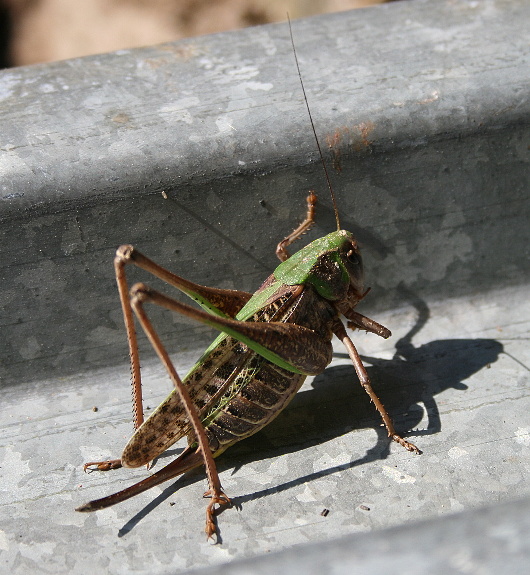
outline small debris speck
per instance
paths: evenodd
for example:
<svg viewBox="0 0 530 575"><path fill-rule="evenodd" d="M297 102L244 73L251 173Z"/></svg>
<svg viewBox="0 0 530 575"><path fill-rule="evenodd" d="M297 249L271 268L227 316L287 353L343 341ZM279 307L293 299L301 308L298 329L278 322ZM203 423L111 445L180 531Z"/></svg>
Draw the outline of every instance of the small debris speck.
<svg viewBox="0 0 530 575"><path fill-rule="evenodd" d="M327 508L323 509L321 513L320 514L321 516L326 517L329 513L329 509L325 509Z"/></svg>

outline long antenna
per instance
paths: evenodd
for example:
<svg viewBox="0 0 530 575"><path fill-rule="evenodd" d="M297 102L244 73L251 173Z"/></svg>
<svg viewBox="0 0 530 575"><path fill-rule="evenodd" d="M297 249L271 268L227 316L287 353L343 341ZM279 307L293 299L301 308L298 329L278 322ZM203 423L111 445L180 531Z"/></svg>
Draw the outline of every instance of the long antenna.
<svg viewBox="0 0 530 575"><path fill-rule="evenodd" d="M331 197L337 226L337 231L341 229L338 211L334 192L331 183L328 172L314 124L303 81L297 56L289 14L287 12L287 16L289 27L290 37L298 73L306 106L308 113L312 129L316 142L320 158L324 171Z"/></svg>

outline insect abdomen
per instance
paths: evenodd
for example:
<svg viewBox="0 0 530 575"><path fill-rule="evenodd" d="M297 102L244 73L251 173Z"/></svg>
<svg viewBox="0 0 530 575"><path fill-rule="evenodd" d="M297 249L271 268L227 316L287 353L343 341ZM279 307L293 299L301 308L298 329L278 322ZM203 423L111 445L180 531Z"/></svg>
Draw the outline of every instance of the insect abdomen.
<svg viewBox="0 0 530 575"><path fill-rule="evenodd" d="M226 404L215 416L207 427L207 433L212 451L216 455L234 443L255 433L261 429L277 416L296 394L305 379L304 375L294 374L256 356L256 360L262 364L249 381L238 391L234 394Z"/></svg>

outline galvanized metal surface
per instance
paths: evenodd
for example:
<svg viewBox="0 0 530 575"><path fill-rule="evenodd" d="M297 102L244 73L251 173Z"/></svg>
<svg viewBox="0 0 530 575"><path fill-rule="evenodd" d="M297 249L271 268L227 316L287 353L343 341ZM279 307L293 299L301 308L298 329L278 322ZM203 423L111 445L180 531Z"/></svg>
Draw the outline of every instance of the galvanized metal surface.
<svg viewBox="0 0 530 575"><path fill-rule="evenodd" d="M223 486L242 508L221 513L222 545L212 546L203 540L205 478L200 473L174 481L119 506L90 516L73 513L76 505L127 486L148 472L124 470L106 474L82 474L83 461L118 455L131 430L125 343L111 265L114 247L126 241L190 279L207 284L253 290L275 266L274 246L301 217L306 189L316 188L322 201L311 238L333 229L333 219L300 93L286 26L268 26L167 45L0 73L1 263L2 359L0 569L10 573L55 572L172 573L391 526L466 510L529 495L528 298L528 48L525 42L526 2L488 0L481 2L416 1L296 22L293 29L316 126L338 171L333 176L345 227L360 237L371 293L361 309L394 330L390 341L359 333L355 338L386 406L425 453L419 458L388 442L339 345L331 368L307 384L285 413L269 428L226 453L221 462ZM154 315L183 372L211 334L180 318ZM168 390L167 379L153 359L145 359L147 402L152 408Z"/></svg>
<svg viewBox="0 0 530 575"><path fill-rule="evenodd" d="M479 573L483 575L495 575L499 573L524 573L528 571L528 558L530 554L530 500L517 501L428 522L422 522L361 535L345 537L318 545L297 546L284 552L231 563L215 568L202 569L193 573L216 575L255 575L275 573L315 575L325 573L336 575L362 575L390 572L396 575L453 575L465 573Z"/></svg>

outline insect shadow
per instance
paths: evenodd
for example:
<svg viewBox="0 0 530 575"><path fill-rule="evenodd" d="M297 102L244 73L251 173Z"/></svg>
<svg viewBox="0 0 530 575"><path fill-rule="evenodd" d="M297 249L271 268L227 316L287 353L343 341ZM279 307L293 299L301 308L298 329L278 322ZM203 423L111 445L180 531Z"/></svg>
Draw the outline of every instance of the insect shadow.
<svg viewBox="0 0 530 575"><path fill-rule="evenodd" d="M350 462L325 469L249 494L233 498L233 504L239 507L247 502L290 489L302 484L373 461L387 458L390 451L390 442L377 414L367 395L358 383L353 366L341 365L328 368L324 373L314 378L310 389L299 392L285 410L266 428L234 446L218 460L219 471L231 469L234 474L243 466L261 460L303 450L328 441L356 429L371 427L377 431L378 440L363 456ZM398 430L415 429L427 414L427 425L410 432L410 436L429 435L440 432L442 424L435 396L450 388L465 391L467 386L463 381L495 361L503 350L502 344L492 339L458 339L436 340L417 347L412 344L412 339L423 327L431 315L427 304L404 287L399 287L404 299L408 299L418 312L417 321L407 334L397 341L394 357L389 360L366 356L362 356L376 393L383 398ZM204 479L203 469L199 468L181 476L123 526L117 535L124 536L144 517L174 494L179 488ZM164 453L160 459L174 457L179 450L172 449ZM335 353L335 357L348 358L347 354Z"/></svg>
<svg viewBox="0 0 530 575"><path fill-rule="evenodd" d="M389 360L360 355L364 363L372 365L367 368L373 387L391 414L398 431L415 429L427 414L427 424L407 434L413 437L437 433L441 430L442 424L435 396L449 388L465 391L467 386L463 381L495 361L503 350L502 344L492 339L458 339L436 340L417 347L412 344L412 339L424 326L430 315L427 304L401 285L402 298L409 300L418 312L418 319L409 332L397 341L394 357ZM358 381L352 366L342 365L329 368L312 381L312 390L300 392L285 411L265 429L234 448L226 459L227 468L232 463L229 458L237 458L239 449L240 465L255 460L301 450L330 440L352 430L373 427L378 433L377 443L358 459L301 477L295 480L235 499L238 504L264 497L331 474L389 456L391 444L374 408ZM348 358L347 354L336 353L335 357Z"/></svg>

